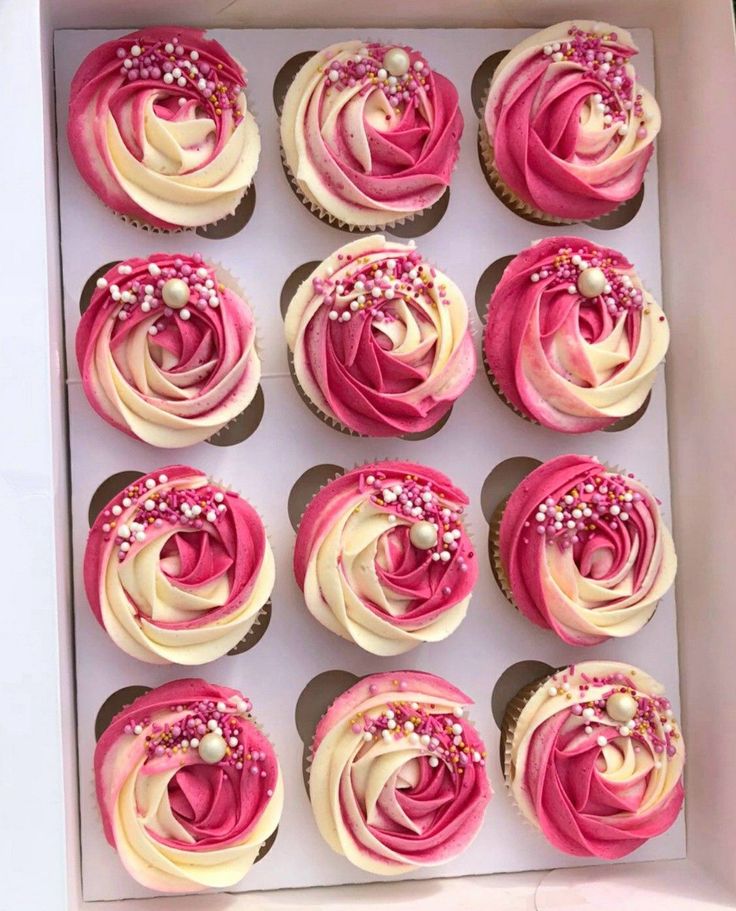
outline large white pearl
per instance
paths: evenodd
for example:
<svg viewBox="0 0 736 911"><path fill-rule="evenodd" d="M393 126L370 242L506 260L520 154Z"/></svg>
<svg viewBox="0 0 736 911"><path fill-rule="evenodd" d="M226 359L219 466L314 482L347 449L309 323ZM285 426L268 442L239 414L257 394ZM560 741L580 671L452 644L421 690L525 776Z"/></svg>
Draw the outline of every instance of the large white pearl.
<svg viewBox="0 0 736 911"><path fill-rule="evenodd" d="M618 692L611 695L606 702L606 713L615 721L624 723L633 719L636 714L638 706L636 700L630 695L626 693Z"/></svg>
<svg viewBox="0 0 736 911"><path fill-rule="evenodd" d="M580 274L577 283L578 289L582 295L588 298L593 298L602 294L607 282L604 272L600 268L592 267L583 270Z"/></svg>
<svg viewBox="0 0 736 911"><path fill-rule="evenodd" d="M166 281L162 289L162 294L165 304L173 309L182 309L189 302L190 294L189 286L182 280L178 278L173 278Z"/></svg>
<svg viewBox="0 0 736 911"><path fill-rule="evenodd" d="M225 756L226 750L226 743L224 739L221 735L214 732L211 732L204 735L200 741L198 747L198 752L201 759L208 764L214 764L220 761Z"/></svg>
<svg viewBox="0 0 736 911"><path fill-rule="evenodd" d="M403 48L395 47L387 51L383 58L383 65L388 72L394 76L401 76L408 72L410 64L410 58L408 53Z"/></svg>
<svg viewBox="0 0 736 911"><path fill-rule="evenodd" d="M425 521L421 521L412 525L410 532L410 542L417 548L423 550L427 550L433 547L437 544L438 536L437 530L432 523Z"/></svg>

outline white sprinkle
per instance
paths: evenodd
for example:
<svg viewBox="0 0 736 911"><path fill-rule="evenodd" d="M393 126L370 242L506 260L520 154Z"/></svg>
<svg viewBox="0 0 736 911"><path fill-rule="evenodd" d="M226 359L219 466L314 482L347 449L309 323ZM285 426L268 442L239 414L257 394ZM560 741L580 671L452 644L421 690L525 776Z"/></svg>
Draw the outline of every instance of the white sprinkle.
<svg viewBox="0 0 736 911"><path fill-rule="evenodd" d="M436 768L439 764L439 759L435 756L431 756L428 761L429 765L433 768Z"/></svg>
<svg viewBox="0 0 736 911"><path fill-rule="evenodd" d="M166 72L163 76L163 80L165 84L172 84L174 80L174 78L171 73Z"/></svg>
<svg viewBox="0 0 736 911"><path fill-rule="evenodd" d="M189 320L191 316L191 312L186 308L184 308L179 311L180 318L184 320Z"/></svg>
<svg viewBox="0 0 736 911"><path fill-rule="evenodd" d="M155 502L151 499L147 499L144 504L144 508L149 511L151 511L156 508L154 507L156 506Z"/></svg>
<svg viewBox="0 0 736 911"><path fill-rule="evenodd" d="M586 725L584 729L585 733L589 735L590 734L592 733L592 727L588 725Z"/></svg>
<svg viewBox="0 0 736 911"><path fill-rule="evenodd" d="M209 730L214 731L218 726L217 722L215 719L211 719L207 722L207 726Z"/></svg>
<svg viewBox="0 0 736 911"><path fill-rule="evenodd" d="M207 512L206 517L207 521L212 523L216 520L217 516L217 513L213 510L211 510Z"/></svg>
<svg viewBox="0 0 736 911"><path fill-rule="evenodd" d="M195 749L199 746L199 739L195 737L190 740L190 746Z"/></svg>
<svg viewBox="0 0 736 911"><path fill-rule="evenodd" d="M365 731L362 736L362 738L365 742L369 742L373 740L373 736L369 731Z"/></svg>
<svg viewBox="0 0 736 911"><path fill-rule="evenodd" d="M548 694L551 698L552 697L557 695L557 687L551 685L548 689Z"/></svg>
<svg viewBox="0 0 736 911"><path fill-rule="evenodd" d="M597 739L597 744L602 747L606 745L608 741L606 737L604 736L599 736Z"/></svg>
<svg viewBox="0 0 736 911"><path fill-rule="evenodd" d="M452 726L452 730L454 734L461 734L463 730L462 725L458 723L454 723Z"/></svg>
<svg viewBox="0 0 736 911"><path fill-rule="evenodd" d="M141 725L137 724L133 729L135 734L138 735L142 733L143 729Z"/></svg>

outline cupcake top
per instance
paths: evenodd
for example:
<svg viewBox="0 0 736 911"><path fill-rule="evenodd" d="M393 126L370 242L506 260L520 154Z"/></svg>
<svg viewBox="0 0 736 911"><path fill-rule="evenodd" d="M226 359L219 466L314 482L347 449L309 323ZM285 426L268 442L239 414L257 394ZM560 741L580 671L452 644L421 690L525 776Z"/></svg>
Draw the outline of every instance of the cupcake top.
<svg viewBox="0 0 736 911"><path fill-rule="evenodd" d="M111 500L92 524L84 557L84 586L94 614L116 644L133 657L152 663L202 664L223 656L246 635L272 591L275 575L273 555L260 517L247 501L194 468L176 464L141 477Z"/></svg>
<svg viewBox="0 0 736 911"><path fill-rule="evenodd" d="M506 781L523 815L559 850L577 856L594 856L608 860L623 857L672 826L681 808L684 794L682 779L685 751L681 733L660 682L628 664L612 661L589 661L563 669L538 686L519 713L512 700L507 717L509 732L506 745Z"/></svg>
<svg viewBox="0 0 736 911"><path fill-rule="evenodd" d="M423 642L439 641L452 633L464 618L478 573L477 559L462 520L469 499L442 474L428 467L407 462L387 461L363 465L327 484L308 505L300 524L294 552L294 571L309 610L325 627L374 654L385 656L400 654Z"/></svg>
<svg viewBox="0 0 736 911"><path fill-rule="evenodd" d="M662 311L643 285L632 264L620 253L578 237L546 237L518 255L507 267L490 300L484 336L484 352L488 366L504 397L525 416L556 431L582 433L605 428L640 409L652 387L669 342L669 326Z"/></svg>
<svg viewBox="0 0 736 911"><path fill-rule="evenodd" d="M656 497L633 476L609 469L594 458L566 454L546 462L525 478L512 494L505 507L498 532L498 549L501 577L513 602L526 617L541 627L550 629L570 645L593 646L609 638L633 635L653 616L657 603L673 583L677 564L672 538L663 521Z"/></svg>
<svg viewBox="0 0 736 911"><path fill-rule="evenodd" d="M232 213L253 179L260 153L259 130L247 106L245 71L217 41L205 38L203 30L166 26L137 31L103 44L88 55L78 69L71 86L68 127L69 147L82 177L106 205L115 212L154 227L166 229L205 226Z"/></svg>
<svg viewBox="0 0 736 911"><path fill-rule="evenodd" d="M447 189L458 154L463 122L456 89L448 79L433 71L421 54L408 47L354 40L337 43L314 55L300 70L285 95L281 119L281 139L284 158L300 192L313 207L349 226L378 227L396 223L434 204Z"/></svg>
<svg viewBox="0 0 736 911"><path fill-rule="evenodd" d="M369 436L393 436L428 430L448 412L453 402L468 387L476 370L476 357L470 333L468 307L458 287L447 276L426 262L415 248L377 235L357 240L335 251L302 283L291 302L285 318L285 330L297 381L315 406L332 421L352 431Z"/></svg>
<svg viewBox="0 0 736 911"><path fill-rule="evenodd" d="M608 213L638 193L660 124L660 112L654 97L638 82L632 58L639 52L630 34L621 28L594 21L566 21L534 34L513 48L494 71L482 121L492 150L493 164L501 180L532 214L566 220L590 219Z"/></svg>
<svg viewBox="0 0 736 911"><path fill-rule="evenodd" d="M320 832L331 848L365 871L381 875L394 875L451 861L467 847L478 833L492 792L485 768L486 751L478 733L463 711L473 701L454 686L433 674L416 671L401 671L367 676L337 698L320 721L312 745L313 757L309 784L311 804Z"/></svg>
<svg viewBox="0 0 736 911"><path fill-rule="evenodd" d="M76 331L76 353L85 392L94 410L111 425L154 446L174 449L206 440L240 414L254 398L262 370L255 346L255 322L249 306L233 291L220 282L214 268L199 255L156 253L144 259L135 257L112 267L97 283L97 287Z"/></svg>
<svg viewBox="0 0 736 911"><path fill-rule="evenodd" d="M129 874L147 888L163 892L195 892L233 886L248 872L264 842L278 826L283 804L283 781L274 748L251 718L251 702L236 690L194 679L172 681L143 695L117 715L97 743L94 760L97 796L106 838L117 851Z"/></svg>

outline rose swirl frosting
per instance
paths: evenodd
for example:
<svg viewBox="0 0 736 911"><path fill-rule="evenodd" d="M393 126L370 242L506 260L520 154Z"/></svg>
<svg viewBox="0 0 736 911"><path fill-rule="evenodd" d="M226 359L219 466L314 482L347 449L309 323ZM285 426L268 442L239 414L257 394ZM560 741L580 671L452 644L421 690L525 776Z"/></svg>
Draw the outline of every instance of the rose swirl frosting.
<svg viewBox="0 0 736 911"><path fill-rule="evenodd" d="M206 38L200 29L161 27L134 32L99 46L82 62L71 84L68 129L69 146L81 175L107 206L121 214L164 229L207 225L232 213L251 183L260 155L260 138L257 125L247 106L245 71L218 42Z"/></svg>
<svg viewBox="0 0 736 911"><path fill-rule="evenodd" d="M310 612L327 628L372 653L385 656L403 653L423 642L436 642L449 636L465 617L478 572L473 546L463 525L463 515L468 503L467 496L436 470L408 462L380 462L362 466L327 484L310 503L300 523L294 554L294 571Z"/></svg>
<svg viewBox="0 0 736 911"><path fill-rule="evenodd" d="M484 337L484 351L488 365L503 395L523 414L551 429L579 434L604 428L642 407L669 344L669 328L663 312L643 286L633 266L621 253L575 237L552 237L541 241L519 254L507 267L491 298Z"/></svg>
<svg viewBox="0 0 736 911"><path fill-rule="evenodd" d="M113 499L98 516L90 530L84 558L84 585L94 615L116 644L133 657L151 663L201 664L217 659L234 647L250 630L271 593L275 578L273 555L261 519L253 507L238 494L213 482L203 473L187 466L175 465L140 477Z"/></svg>
<svg viewBox="0 0 736 911"><path fill-rule="evenodd" d="M98 741L94 759L97 796L106 838L117 851L128 872L145 887L162 892L193 892L233 886L249 871L265 841L277 828L283 805L283 782L275 750L250 716L252 704L236 690L195 679L183 679L166 684L145 694L117 715Z"/></svg>
<svg viewBox="0 0 736 911"><path fill-rule="evenodd" d="M448 862L464 851L479 831L492 792L485 768L486 750L474 726L462 713L471 700L453 685L434 675L414 670L373 675L363 679L333 702L319 724L312 745L313 758L309 782L311 804L319 830L331 848L365 871L382 875L394 875Z"/></svg>
<svg viewBox="0 0 736 911"><path fill-rule="evenodd" d="M562 455L543 464L522 481L505 505L498 535L498 552L502 572L514 603L525 616L539 626L551 629L569 645L592 646L611 638L631 635L641 629L654 613L657 603L673 583L676 569L676 556L671 535L663 521L657 501L649 490L632 475L610 470L593 458L576 455Z"/></svg>
<svg viewBox="0 0 736 911"><path fill-rule="evenodd" d="M145 259L133 258L113 267L100 279L76 332L76 353L85 392L93 408L107 422L131 435L160 448L177 448L199 443L216 433L246 408L256 393L262 367L256 350L256 324L250 308L238 295L220 282L214 268L198 255L158 253Z"/></svg>
<svg viewBox="0 0 736 911"><path fill-rule="evenodd" d="M632 58L639 52L629 32L602 22L564 22L532 35L510 51L493 74L482 124L492 152L492 165L504 183L531 213L570 221L601 216L637 194L662 120L655 98L638 82Z"/></svg>
<svg viewBox="0 0 736 911"><path fill-rule="evenodd" d="M685 755L683 738L661 684L642 671L615 661L590 661L558 671L536 690L520 712L511 706L511 730L506 743L506 781L523 815L559 850L578 856L594 856L608 860L623 857L668 829L677 818L684 799L682 777Z"/></svg>
<svg viewBox="0 0 736 911"><path fill-rule="evenodd" d="M302 67L286 93L281 118L281 138L285 161L301 192L313 205L350 226L382 227L417 213L436 202L447 188L458 153L463 124L456 89L448 79L433 71L421 54L409 48L352 40L333 45L315 55Z"/></svg>
<svg viewBox="0 0 736 911"><path fill-rule="evenodd" d="M426 262L414 247L400 244L376 235L349 243L332 254L301 284L289 306L284 324L297 380L311 401L329 418L355 432L371 436L391 436L427 430L440 420L471 382L477 364L470 330L467 303L457 286L444 274Z"/></svg>

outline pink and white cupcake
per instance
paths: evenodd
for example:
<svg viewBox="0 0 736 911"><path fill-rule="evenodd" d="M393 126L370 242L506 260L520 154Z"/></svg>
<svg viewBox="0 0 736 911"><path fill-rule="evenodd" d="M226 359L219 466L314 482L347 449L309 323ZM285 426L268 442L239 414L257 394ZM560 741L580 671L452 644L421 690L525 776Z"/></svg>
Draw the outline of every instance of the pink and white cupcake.
<svg viewBox="0 0 736 911"><path fill-rule="evenodd" d="M591 856L610 861L627 855L673 826L682 806L684 795L682 777L685 755L682 734L661 684L643 671L616 661L590 661L565 668L523 689L508 705L502 731L505 758L505 777L509 790L523 816L557 849L573 856Z"/></svg>
<svg viewBox="0 0 736 911"><path fill-rule="evenodd" d="M497 67L491 82L481 122L481 149L490 178L521 212L555 224L596 218L611 211L637 194L653 151L653 141L661 126L660 110L653 96L638 81L632 58L639 52L630 34L622 28L594 21L566 21L534 34L512 49Z"/></svg>
<svg viewBox="0 0 736 911"><path fill-rule="evenodd" d="M236 290L227 287L214 268L199 255L157 253L145 258L133 257L114 266L97 281L97 287L76 331L76 353L85 393L94 410L111 425L151 445L163 448L179 448L207 440L240 414L254 399L262 370L256 348L256 330L253 312Z"/></svg>
<svg viewBox="0 0 736 911"><path fill-rule="evenodd" d="M563 236L543 239L517 255L507 267L490 300L484 334L484 357L493 383L511 406L528 419L559 432L583 433L606 428L637 412L647 399L669 344L669 327L663 312L644 287L633 265L619 252L576 237Z"/></svg>
<svg viewBox="0 0 736 911"><path fill-rule="evenodd" d="M635 476L610 469L592 457L564 454L545 463L530 473L509 497L499 521L492 530L492 547L500 579L508 598L532 623L551 630L569 645L588 646L637 633L651 618L660 599L673 584L677 562L671 534L665 525L656 498Z"/></svg>
<svg viewBox="0 0 736 911"><path fill-rule="evenodd" d="M445 476L431 468L407 462L385 461L363 465L329 483L310 502L300 522L294 553L294 572L309 611L326 628L372 653L383 656L401 654L424 642L438 642L451 634L464 619L478 574L477 557L462 520L469 498Z"/></svg>
<svg viewBox="0 0 736 911"><path fill-rule="evenodd" d="M335 700L320 721L312 745L313 757L309 780L310 801L320 833L331 848L359 868L378 875L391 876L449 862L461 854L478 834L492 791L485 766L486 751L479 734L464 712L472 700L451 684L435 675L418 671L396 671L365 677Z"/></svg>
<svg viewBox="0 0 736 911"><path fill-rule="evenodd" d="M452 280L425 260L415 248L375 235L346 244L322 262L298 288L285 315L285 329L297 383L322 417L341 427L365 436L397 436L426 431L439 422L470 383L476 370L476 357L469 326L468 306L461 292Z"/></svg>
<svg viewBox="0 0 736 911"><path fill-rule="evenodd" d="M203 30L168 26L139 30L101 45L88 55L78 69L71 86L67 133L70 147L81 176L107 207L138 224L165 230L205 226L232 214L252 182L260 154L259 130L247 105L245 71L217 41L205 38Z"/></svg>
<svg viewBox="0 0 736 911"><path fill-rule="evenodd" d="M354 40L334 44L310 58L295 77L285 96L281 117L281 141L285 163L299 193L316 212L343 225L361 228L385 227L414 216L438 201L447 189L458 154L463 125L456 88L448 79L431 69L424 56L409 47Z"/></svg>
<svg viewBox="0 0 736 911"><path fill-rule="evenodd" d="M275 579L274 559L261 517L246 500L192 467L175 465L144 475L127 487L102 510L91 527L84 556L84 581L86 593L95 617L116 644L133 657L151 663L203 664L221 657L242 640L252 628L271 593Z"/></svg>
<svg viewBox="0 0 736 911"><path fill-rule="evenodd" d="M283 807L283 782L278 760L270 741L251 718L251 702L236 690L197 679L185 679L167 683L141 696L117 715L97 743L94 760L96 788L105 836L132 877L149 889L170 893L194 892L231 887L240 881L254 863L263 844L277 828Z"/></svg>

